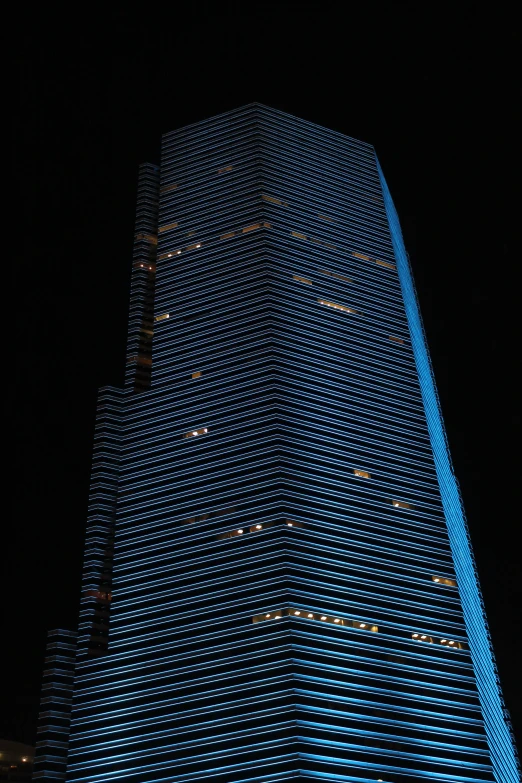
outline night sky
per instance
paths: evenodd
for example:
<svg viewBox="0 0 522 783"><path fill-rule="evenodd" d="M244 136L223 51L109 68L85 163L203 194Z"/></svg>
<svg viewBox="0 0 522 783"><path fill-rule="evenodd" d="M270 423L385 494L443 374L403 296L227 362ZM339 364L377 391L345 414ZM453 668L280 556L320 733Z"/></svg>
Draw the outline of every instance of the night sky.
<svg viewBox="0 0 522 783"><path fill-rule="evenodd" d="M515 77L521 43L514 20L498 5L454 4L384 3L316 2L244 2L170 3L170 11L143 4L140 11L94 10L94 19L78 5L74 19L43 5L17 32L18 105L14 114L16 244L20 251L14 269L16 372L8 418L14 420L14 469L11 483L12 519L5 528L14 541L3 540L4 601L8 617L3 629L11 660L2 668L2 738L34 743L46 632L54 627L76 628L97 387L123 384L126 331L138 163L159 162L160 134L255 100L374 144L397 207L414 272L456 473L460 480L502 684L518 737L522 737L522 696L519 672L522 636L518 613L521 602L520 550L515 542L520 524L520 405L517 366L520 350L520 243L519 140L522 135L520 96Z"/></svg>

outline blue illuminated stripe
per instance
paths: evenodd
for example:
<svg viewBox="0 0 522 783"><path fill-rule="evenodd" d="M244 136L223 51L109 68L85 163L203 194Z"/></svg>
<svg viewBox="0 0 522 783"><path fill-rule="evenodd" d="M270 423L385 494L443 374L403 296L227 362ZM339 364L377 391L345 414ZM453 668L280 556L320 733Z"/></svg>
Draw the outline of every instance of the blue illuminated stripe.
<svg viewBox="0 0 522 783"><path fill-rule="evenodd" d="M392 241L397 262L415 357L428 424L435 462L454 560L472 657L475 669L496 778L501 783L517 783L520 779L513 741L506 720L506 712L495 662L468 531L459 490L450 459L448 446L412 277L396 211L379 164L378 165L390 227Z"/></svg>

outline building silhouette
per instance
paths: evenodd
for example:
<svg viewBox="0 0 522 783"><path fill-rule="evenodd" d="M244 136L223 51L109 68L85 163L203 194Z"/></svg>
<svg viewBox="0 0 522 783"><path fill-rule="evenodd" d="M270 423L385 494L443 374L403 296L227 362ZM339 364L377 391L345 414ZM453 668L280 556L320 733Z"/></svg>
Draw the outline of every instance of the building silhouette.
<svg viewBox="0 0 522 783"><path fill-rule="evenodd" d="M411 273L395 209L372 146L256 103L164 135L160 167L146 164L140 168L131 293L125 389L102 388L98 407L67 771L69 783L324 780L397 783L494 781L514 783L520 776L509 720L502 698L463 509L451 463Z"/></svg>

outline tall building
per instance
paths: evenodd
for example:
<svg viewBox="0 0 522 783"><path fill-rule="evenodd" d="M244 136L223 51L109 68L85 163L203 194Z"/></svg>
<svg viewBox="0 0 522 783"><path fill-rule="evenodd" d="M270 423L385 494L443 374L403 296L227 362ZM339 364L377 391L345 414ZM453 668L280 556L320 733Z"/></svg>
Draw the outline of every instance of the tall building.
<svg viewBox="0 0 522 783"><path fill-rule="evenodd" d="M146 164L140 170L125 389L102 389L98 412L67 772L68 783L173 783L313 780L460 783L515 783L520 777L509 720L502 698L463 509L451 463L412 278L394 206L372 146L265 107L251 105L165 135L160 168Z"/></svg>

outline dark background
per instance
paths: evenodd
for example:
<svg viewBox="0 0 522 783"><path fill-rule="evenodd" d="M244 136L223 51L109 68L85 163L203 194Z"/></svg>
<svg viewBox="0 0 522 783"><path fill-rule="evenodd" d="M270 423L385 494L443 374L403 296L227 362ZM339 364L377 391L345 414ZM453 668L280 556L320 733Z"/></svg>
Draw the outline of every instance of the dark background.
<svg viewBox="0 0 522 783"><path fill-rule="evenodd" d="M9 416L14 424L14 477L9 488L14 516L4 530L15 533L13 543L3 540L2 562L11 568L3 594L8 615L4 630L11 660L3 668L1 737L34 744L46 630L76 625L97 387L123 382L137 168L141 161L159 162L160 134L252 101L264 103L374 144L400 215L415 276L456 472L460 479L502 683L518 736L522 736L522 698L518 663L522 639L517 614L522 592L516 536L520 525L520 414L516 365L519 352L519 174L520 97L516 85L518 39L515 20L497 4L486 13L478 2L444 6L412 3L353 4L349 2L195 2L157 8L145 3L136 11L106 10L93 19L77 6L77 17L67 18L46 6L24 22L17 37L18 107L13 120L20 258L13 264L16 302L16 385Z"/></svg>

